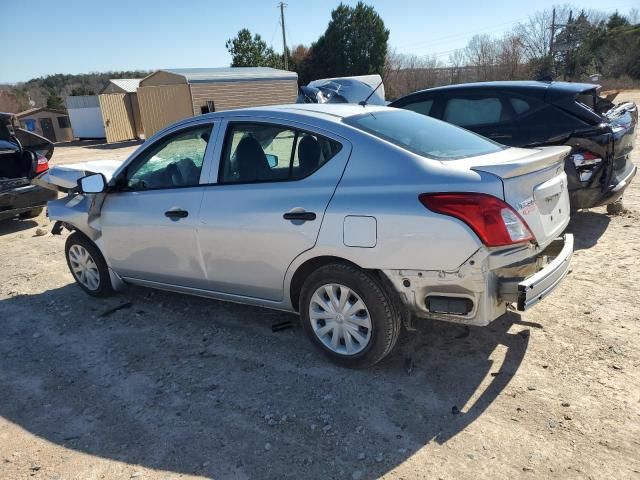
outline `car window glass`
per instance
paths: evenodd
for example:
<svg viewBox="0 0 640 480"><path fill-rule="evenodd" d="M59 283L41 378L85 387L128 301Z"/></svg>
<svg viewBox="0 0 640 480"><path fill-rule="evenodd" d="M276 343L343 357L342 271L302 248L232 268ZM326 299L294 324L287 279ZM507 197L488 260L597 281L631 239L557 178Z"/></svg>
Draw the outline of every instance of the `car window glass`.
<svg viewBox="0 0 640 480"><path fill-rule="evenodd" d="M449 100L446 105L443 120L450 123L461 126L473 126L497 123L500 121L502 113L502 104L499 98L494 97L492 98L481 98L477 99L459 98L453 98Z"/></svg>
<svg viewBox="0 0 640 480"><path fill-rule="evenodd" d="M430 115L430 112L433 105L433 100L425 100L423 101L419 101L405 105L402 108L419 113L425 115Z"/></svg>
<svg viewBox="0 0 640 480"><path fill-rule="evenodd" d="M518 98L513 98L513 97L509 99L512 107L516 115L519 115L524 113L531 109L529 103L522 99Z"/></svg>
<svg viewBox="0 0 640 480"><path fill-rule="evenodd" d="M451 124L423 115L402 109L391 109L387 111L378 111L345 118L343 122L360 129L419 155L439 160L449 160L497 152L505 148L490 140Z"/></svg>
<svg viewBox="0 0 640 480"><path fill-rule="evenodd" d="M232 124L226 140L220 174L220 183L240 183L265 182L300 179L312 173L325 163L339 151L340 144L320 136L290 128L269 124Z"/></svg>
<svg viewBox="0 0 640 480"><path fill-rule="evenodd" d="M134 189L152 189L193 186L198 185L206 149L210 136L212 125L207 125L174 134L163 140L160 140L158 145L149 151L144 153L127 169L126 182L128 187Z"/></svg>

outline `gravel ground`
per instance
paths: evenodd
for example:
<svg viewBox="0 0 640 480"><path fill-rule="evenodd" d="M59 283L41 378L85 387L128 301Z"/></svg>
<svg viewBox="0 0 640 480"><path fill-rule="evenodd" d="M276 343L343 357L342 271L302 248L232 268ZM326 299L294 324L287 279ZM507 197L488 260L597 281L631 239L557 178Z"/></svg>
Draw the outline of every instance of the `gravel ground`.
<svg viewBox="0 0 640 480"><path fill-rule="evenodd" d="M640 280L640 182L637 178L625 196L626 213L608 217L603 208L576 214L568 228L578 237L571 273L555 293L525 315L512 313L481 329L427 321L385 361L367 372L335 368L311 348L293 315L134 287L106 301L90 298L74 285L63 256L64 236L36 235L38 227L50 228L46 218L0 224L0 392L0 479L166 479L181 478L248 479L316 478L356 479L597 478L640 478L640 308L637 302ZM57 148L53 163L105 158L125 158L135 147L116 148L84 144ZM274 333L270 326L290 320L293 327Z"/></svg>

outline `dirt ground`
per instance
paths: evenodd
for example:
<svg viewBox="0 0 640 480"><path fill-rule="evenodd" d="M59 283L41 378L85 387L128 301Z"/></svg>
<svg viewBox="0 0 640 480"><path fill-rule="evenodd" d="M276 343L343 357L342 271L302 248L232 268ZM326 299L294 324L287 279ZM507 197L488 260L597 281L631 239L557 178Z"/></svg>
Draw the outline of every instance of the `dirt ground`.
<svg viewBox="0 0 640 480"><path fill-rule="evenodd" d="M90 298L74 285L63 256L64 236L35 236L37 226L49 226L46 218L0 225L0 479L281 479L285 478L386 479L640 478L640 305L640 179L636 179L625 195L626 214L608 217L603 208L576 214L568 228L576 235L576 250L570 274L556 292L525 315L510 314L481 329L434 322L423 323L413 341L405 340L390 358L366 372L335 368L312 349L293 315L133 287L107 301ZM75 146L58 147L52 163L101 158L125 158L135 147ZM293 327L274 333L271 325L291 320ZM628 95L640 104L640 91ZM633 155L640 164L640 144Z"/></svg>

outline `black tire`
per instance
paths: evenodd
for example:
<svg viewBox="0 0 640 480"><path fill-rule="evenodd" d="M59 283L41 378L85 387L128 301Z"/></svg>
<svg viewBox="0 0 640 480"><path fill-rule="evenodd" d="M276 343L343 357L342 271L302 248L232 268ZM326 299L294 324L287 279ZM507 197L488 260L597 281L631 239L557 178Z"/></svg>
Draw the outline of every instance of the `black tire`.
<svg viewBox="0 0 640 480"><path fill-rule="evenodd" d="M315 271L307 278L302 287L299 307L302 326L312 343L316 346L332 361L342 366L354 368L364 368L372 366L380 361L389 354L395 345L399 336L402 322L393 302L378 279L372 274L349 264L334 263L321 267ZM351 355L341 354L333 351L322 343L314 331L309 313L311 299L317 289L328 284L339 284L351 289L365 304L371 320L371 337L366 347L358 353Z"/></svg>
<svg viewBox="0 0 640 480"><path fill-rule="evenodd" d="M69 269L77 284L87 293L95 297L107 297L113 295L114 291L112 286L108 268L105 259L95 244L86 236L78 232L73 232L67 239L65 245L65 255ZM72 268L69 254L70 250L74 245L78 245L86 250L93 260L97 268L99 280L97 288L91 289L84 285L76 275Z"/></svg>
<svg viewBox="0 0 640 480"><path fill-rule="evenodd" d="M27 212L21 213L19 216L20 219L30 219L38 217L43 211L45 207L39 207L41 208L36 208L31 210Z"/></svg>

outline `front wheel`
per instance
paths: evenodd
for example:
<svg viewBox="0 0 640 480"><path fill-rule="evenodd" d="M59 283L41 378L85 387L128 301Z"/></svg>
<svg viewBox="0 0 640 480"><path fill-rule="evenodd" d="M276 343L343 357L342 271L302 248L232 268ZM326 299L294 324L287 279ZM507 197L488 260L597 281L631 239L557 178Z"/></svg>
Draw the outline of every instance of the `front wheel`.
<svg viewBox="0 0 640 480"><path fill-rule="evenodd" d="M112 295L114 291L112 286L106 261L97 247L93 242L81 233L75 232L66 239L65 249L67 264L74 278L81 288L87 293L93 296L100 297L104 297Z"/></svg>
<svg viewBox="0 0 640 480"><path fill-rule="evenodd" d="M302 325L311 341L326 355L333 361L344 366L359 368L369 367L377 363L391 352L399 336L401 321L393 303L378 280L373 275L354 266L346 264L331 264L320 268L311 274L304 284L301 292L300 311Z"/></svg>

